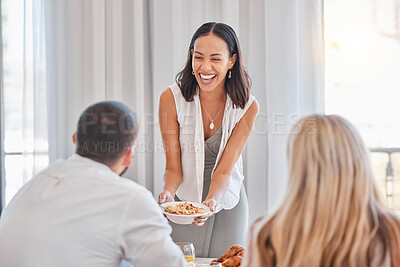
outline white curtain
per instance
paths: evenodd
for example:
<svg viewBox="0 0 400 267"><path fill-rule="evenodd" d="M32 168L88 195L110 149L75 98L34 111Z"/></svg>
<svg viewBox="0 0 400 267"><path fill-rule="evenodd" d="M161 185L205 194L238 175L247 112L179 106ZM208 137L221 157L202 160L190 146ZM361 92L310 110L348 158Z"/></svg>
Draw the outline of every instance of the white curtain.
<svg viewBox="0 0 400 267"><path fill-rule="evenodd" d="M248 1L230 0L149 0L57 0L44 0L46 4L47 61L49 97L49 120L50 160L71 155L74 150L71 140L79 115L85 107L97 101L108 99L119 100L129 105L139 116L141 127L134 164L126 176L146 186L157 196L162 187L165 162L158 125L158 101L160 93L174 82L174 78L184 65L191 36L200 25L208 21L228 22L236 31L240 40L244 60L253 81L252 93L260 103L260 114L249 142L244 152L245 182L249 198L251 221L260 216L275 209L282 197L286 182L286 137L288 131L300 114L322 112L324 99L323 90L323 13L322 0L291 1L287 0Z"/></svg>
<svg viewBox="0 0 400 267"><path fill-rule="evenodd" d="M48 153L48 125L47 116L48 112L47 105L46 63L46 45L44 25L44 8L42 0L24 0L24 34L23 38L24 42L23 70L24 74L23 78L22 131L23 136L22 140L23 144L23 182L27 181L48 165L49 160Z"/></svg>
<svg viewBox="0 0 400 267"><path fill-rule="evenodd" d="M111 1L99 0L79 0L57 1L46 0L46 9L48 41L51 47L48 51L48 64L52 74L48 75L49 93L52 100L49 104L51 110L50 115L50 122L54 125L50 133L50 159L65 158L72 154L74 150L71 137L76 128L79 115L89 105L102 100L114 100L121 101L127 104L136 112L140 122L140 132L137 142L137 150L133 165L128 171L126 176L153 190L153 155L149 148L153 142L153 121L156 116L153 105L153 91L151 86L149 29L148 5L147 1L115 0Z"/></svg>
<svg viewBox="0 0 400 267"><path fill-rule="evenodd" d="M277 206L282 198L286 183L286 138L291 128L300 115L306 115L312 113L324 113L324 91L323 10L323 0L279 1L269 0L265 7L266 66L266 100L267 112L271 126L268 136L268 211L272 212Z"/></svg>

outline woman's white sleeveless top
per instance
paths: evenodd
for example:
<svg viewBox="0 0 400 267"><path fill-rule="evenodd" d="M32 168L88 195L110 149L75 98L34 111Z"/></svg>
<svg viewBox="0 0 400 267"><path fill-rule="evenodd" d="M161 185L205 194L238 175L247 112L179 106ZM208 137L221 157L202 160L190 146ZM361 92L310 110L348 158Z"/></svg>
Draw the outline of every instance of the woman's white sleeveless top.
<svg viewBox="0 0 400 267"><path fill-rule="evenodd" d="M194 202L201 203L203 187L204 161L204 137L201 104L197 93L194 97L194 101L188 103L184 98L178 85L175 82L170 88L174 96L179 126L179 140L181 153L182 179L181 183L176 193L179 199ZM221 143L215 166L212 173L218 165L229 138L235 126L240 120L254 100L254 96L250 95L249 100L244 109L233 107L231 98L227 96L223 118ZM233 168L231 173L229 187L216 209L217 212L223 209L231 209L236 206L239 200L241 185L244 178L243 171L242 157L240 156Z"/></svg>

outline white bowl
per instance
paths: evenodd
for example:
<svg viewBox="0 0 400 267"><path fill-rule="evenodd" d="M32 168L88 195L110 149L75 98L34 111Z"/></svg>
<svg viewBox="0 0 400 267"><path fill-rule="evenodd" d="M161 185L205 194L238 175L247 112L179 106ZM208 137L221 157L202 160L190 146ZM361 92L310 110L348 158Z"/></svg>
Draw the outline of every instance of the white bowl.
<svg viewBox="0 0 400 267"><path fill-rule="evenodd" d="M196 207L203 208L204 212L203 214L191 215L181 215L168 213L163 210L163 212L167 217L169 220L177 224L187 225L193 223L195 218L197 217L204 216L210 213L210 210L208 206L199 203L191 202L186 202ZM161 206L165 208L166 207L170 205L174 206L185 202L179 201L181 202L169 202L161 204Z"/></svg>

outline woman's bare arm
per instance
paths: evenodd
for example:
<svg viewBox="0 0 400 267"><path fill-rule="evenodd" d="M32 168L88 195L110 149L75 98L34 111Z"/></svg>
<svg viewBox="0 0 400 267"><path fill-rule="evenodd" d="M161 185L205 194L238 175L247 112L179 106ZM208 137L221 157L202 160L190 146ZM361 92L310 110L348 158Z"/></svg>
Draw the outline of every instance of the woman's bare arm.
<svg viewBox="0 0 400 267"><path fill-rule="evenodd" d="M164 175L164 187L162 192L159 197L159 203L161 203L173 201L175 194L182 180L182 175L181 158L179 140L179 125L177 119L177 113L173 93L168 87L160 96L159 107L159 122L166 158L166 169Z"/></svg>

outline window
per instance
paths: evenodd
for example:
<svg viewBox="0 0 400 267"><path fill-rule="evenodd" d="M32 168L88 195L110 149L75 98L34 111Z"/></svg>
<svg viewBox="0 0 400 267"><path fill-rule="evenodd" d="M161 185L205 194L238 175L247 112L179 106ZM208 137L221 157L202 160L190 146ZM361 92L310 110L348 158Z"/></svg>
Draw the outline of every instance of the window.
<svg viewBox="0 0 400 267"><path fill-rule="evenodd" d="M6 205L20 188L25 183L36 173L48 163L48 152L47 136L38 136L36 129L35 118L35 108L34 77L40 69L34 62L35 51L33 29L35 21L32 17L34 5L32 0L1 0L1 7L2 39L2 103L1 107L3 116L3 120L2 131L4 140L1 146L2 150L2 162L4 162L4 184L2 189L3 197Z"/></svg>
<svg viewBox="0 0 400 267"><path fill-rule="evenodd" d="M23 31L24 27L23 10L23 1L1 0L2 20L2 48L3 60L2 64L3 74L3 101L2 106L4 119L3 124L4 142L2 146L4 150L5 178L5 200L7 204L11 197L15 194L22 182L22 169L18 162L21 162L22 152L22 115L23 71Z"/></svg>
<svg viewBox="0 0 400 267"><path fill-rule="evenodd" d="M343 115L356 125L367 145L372 151L371 157L378 186L383 198L389 207L400 214L400 115L400 53L400 0L325 0L325 46L326 70L325 74L326 86L326 113Z"/></svg>

